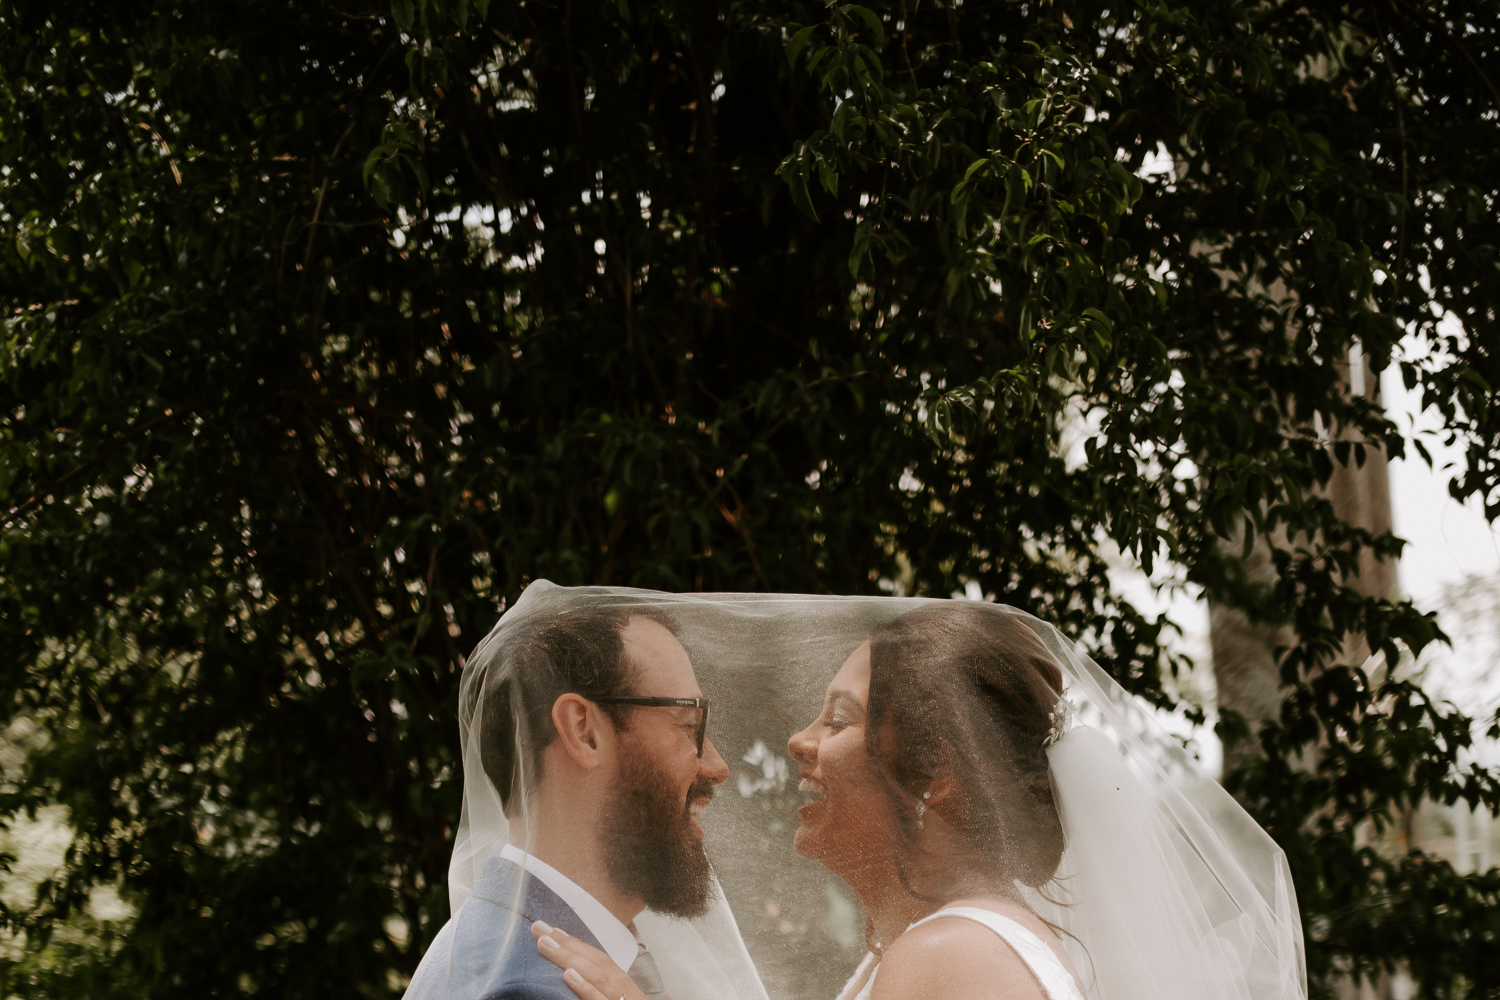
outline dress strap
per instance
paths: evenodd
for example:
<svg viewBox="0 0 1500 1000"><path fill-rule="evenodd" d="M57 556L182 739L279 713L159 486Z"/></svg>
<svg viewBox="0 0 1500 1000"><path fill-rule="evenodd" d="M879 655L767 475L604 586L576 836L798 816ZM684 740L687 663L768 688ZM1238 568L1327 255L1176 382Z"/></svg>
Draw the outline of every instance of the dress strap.
<svg viewBox="0 0 1500 1000"><path fill-rule="evenodd" d="M1078 984L1052 950L1033 932L1017 922L993 911L976 907L948 907L912 924L908 930L941 918L950 917L969 919L984 925L1004 940L1029 968L1050 1000L1083 1000Z"/></svg>
<svg viewBox="0 0 1500 1000"><path fill-rule="evenodd" d="M837 1000L867 1000L872 992L875 969L876 957L873 953L867 953L853 974L838 995ZM863 984L856 994L855 987L863 979ZM868 969L869 977L864 976Z"/></svg>

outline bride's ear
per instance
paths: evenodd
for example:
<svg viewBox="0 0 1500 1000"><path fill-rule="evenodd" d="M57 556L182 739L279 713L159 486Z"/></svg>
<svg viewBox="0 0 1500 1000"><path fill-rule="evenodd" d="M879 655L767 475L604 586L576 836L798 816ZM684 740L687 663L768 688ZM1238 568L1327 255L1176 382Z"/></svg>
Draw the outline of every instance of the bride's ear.
<svg viewBox="0 0 1500 1000"><path fill-rule="evenodd" d="M921 794L921 801L930 810L938 807L941 803L950 798L956 787L956 781L949 775L939 775L933 779Z"/></svg>

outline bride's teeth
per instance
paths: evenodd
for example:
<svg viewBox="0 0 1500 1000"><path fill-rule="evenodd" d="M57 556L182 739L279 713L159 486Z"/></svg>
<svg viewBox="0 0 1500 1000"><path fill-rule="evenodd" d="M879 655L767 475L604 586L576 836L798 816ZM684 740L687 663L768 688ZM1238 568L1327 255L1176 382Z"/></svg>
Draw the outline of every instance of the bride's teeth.
<svg viewBox="0 0 1500 1000"><path fill-rule="evenodd" d="M810 793L815 797L821 797L824 792L823 786L819 783L811 779L803 778L799 781L798 792Z"/></svg>

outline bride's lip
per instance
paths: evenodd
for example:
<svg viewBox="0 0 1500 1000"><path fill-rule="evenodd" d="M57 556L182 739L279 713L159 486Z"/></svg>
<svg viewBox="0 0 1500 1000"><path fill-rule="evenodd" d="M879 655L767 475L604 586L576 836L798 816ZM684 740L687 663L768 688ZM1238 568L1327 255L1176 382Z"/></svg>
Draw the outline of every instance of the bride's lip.
<svg viewBox="0 0 1500 1000"><path fill-rule="evenodd" d="M824 799L818 799L804 804L796 810L799 819L806 820L814 815L825 803Z"/></svg>
<svg viewBox="0 0 1500 1000"><path fill-rule="evenodd" d="M818 780L805 776L799 782L798 791L805 794L813 794L815 797L806 802L797 809L797 815L804 820L813 815L826 800L826 787Z"/></svg>

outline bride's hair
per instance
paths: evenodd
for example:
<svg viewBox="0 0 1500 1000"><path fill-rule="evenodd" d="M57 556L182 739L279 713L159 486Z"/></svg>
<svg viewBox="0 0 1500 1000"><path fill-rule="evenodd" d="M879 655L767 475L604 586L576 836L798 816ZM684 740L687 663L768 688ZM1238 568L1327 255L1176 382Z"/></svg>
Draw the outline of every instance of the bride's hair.
<svg viewBox="0 0 1500 1000"><path fill-rule="evenodd" d="M950 878L936 890L942 897L955 898L977 890L1008 890L1014 881L1037 888L1054 878L1063 852L1063 834L1050 780L1046 748L1062 686L1062 672L1053 657L1023 620L974 603L956 601L922 608L875 627L870 634L871 675L867 714L867 745L890 791L905 848L898 856L903 885L914 893L908 877L910 855L915 843L922 791L942 777L953 781L952 791L937 809L965 840L965 849L949 868Z"/></svg>

